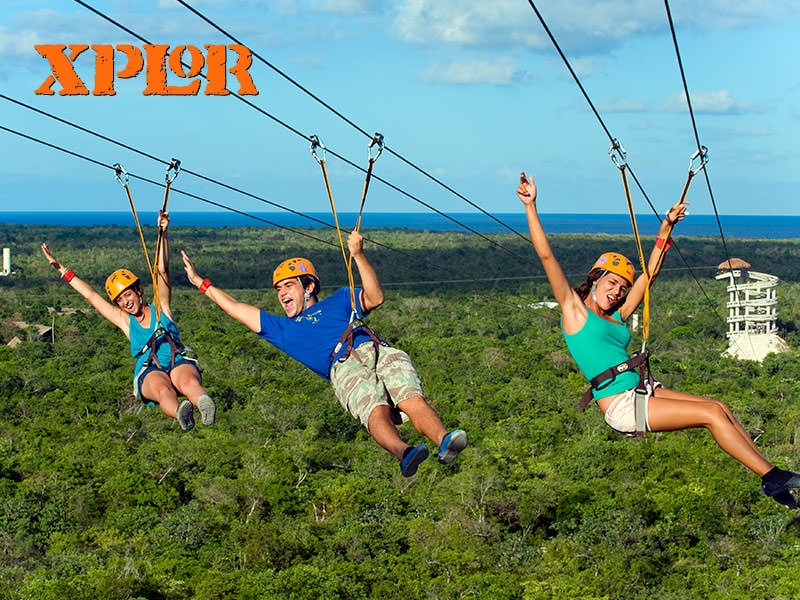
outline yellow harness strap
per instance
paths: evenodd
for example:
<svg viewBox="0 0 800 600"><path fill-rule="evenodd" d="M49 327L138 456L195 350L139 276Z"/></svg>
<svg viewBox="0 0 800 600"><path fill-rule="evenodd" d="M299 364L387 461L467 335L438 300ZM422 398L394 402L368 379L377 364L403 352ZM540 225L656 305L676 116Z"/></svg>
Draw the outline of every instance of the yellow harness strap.
<svg viewBox="0 0 800 600"><path fill-rule="evenodd" d="M325 160L325 147L318 136L312 134L310 151L319 164L321 168L326 190L334 219L342 254L346 267L351 298L352 318L356 315L356 306L354 278L352 268L352 255L348 255L343 240L342 234L327 172ZM369 144L369 160L355 232L359 231L364 206L374 164L383 149L383 136L377 132ZM374 146L378 147L376 154L372 156L371 151ZM317 148L323 152L321 158L317 153Z"/></svg>
<svg viewBox="0 0 800 600"><path fill-rule="evenodd" d="M158 289L158 269L160 257L160 249L163 233L160 227L157 239L154 260L152 264L135 207L129 185L129 176L127 171L117 162L113 167L115 171L115 177L125 191L135 221L153 285L153 302L156 314L156 322L160 323L161 310ZM166 177L165 195L162 208L162 212L166 211L171 185L180 170L180 161L174 158L167 167L165 179Z"/></svg>

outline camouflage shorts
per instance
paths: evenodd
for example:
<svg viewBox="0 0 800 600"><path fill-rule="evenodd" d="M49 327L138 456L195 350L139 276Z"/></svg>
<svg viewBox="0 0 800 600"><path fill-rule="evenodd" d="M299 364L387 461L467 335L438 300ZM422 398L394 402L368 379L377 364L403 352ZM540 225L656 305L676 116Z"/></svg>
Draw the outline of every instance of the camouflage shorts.
<svg viewBox="0 0 800 600"><path fill-rule="evenodd" d="M377 406L385 405L392 408L393 420L398 424L408 420L407 416L397 409L396 405L414 396L424 396L420 379L409 356L401 350L384 346L379 346L376 365L376 351L372 342L365 342L358 346L347 360L335 363L330 371L331 383L342 407L359 420L364 427L368 429L368 417Z"/></svg>

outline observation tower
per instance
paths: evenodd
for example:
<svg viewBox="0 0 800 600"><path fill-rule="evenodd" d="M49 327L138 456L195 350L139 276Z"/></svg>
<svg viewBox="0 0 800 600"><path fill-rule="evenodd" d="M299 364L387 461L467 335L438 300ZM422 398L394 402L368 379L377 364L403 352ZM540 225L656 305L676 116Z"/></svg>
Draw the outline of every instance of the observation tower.
<svg viewBox="0 0 800 600"><path fill-rule="evenodd" d="M750 270L750 264L740 258L732 258L718 265L717 280L727 279L729 283L727 290L729 294L727 321L730 329L727 334L729 344L725 354L744 360L753 360L761 362L767 354L787 351L788 347L785 341L777 335L777 295L776 290L779 280L776 276Z"/></svg>

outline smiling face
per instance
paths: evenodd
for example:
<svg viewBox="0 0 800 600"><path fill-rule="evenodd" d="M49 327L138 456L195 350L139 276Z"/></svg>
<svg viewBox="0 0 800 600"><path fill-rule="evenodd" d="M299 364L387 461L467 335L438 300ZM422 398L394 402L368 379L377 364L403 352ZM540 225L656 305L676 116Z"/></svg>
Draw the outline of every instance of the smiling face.
<svg viewBox="0 0 800 600"><path fill-rule="evenodd" d="M597 281L594 294L597 303L603 311L607 312L624 298L630 287L630 283L624 278L617 274L608 272Z"/></svg>
<svg viewBox="0 0 800 600"><path fill-rule="evenodd" d="M143 305L142 302L142 294L140 290L136 289L135 285L124 290L115 300L116 304L123 310L129 314L138 315L141 313Z"/></svg>
<svg viewBox="0 0 800 600"><path fill-rule="evenodd" d="M278 294L278 298L287 316L291 318L298 316L304 309L304 292L313 293L315 284L311 283L304 289L299 279L295 277L282 280L275 284L275 288ZM308 301L306 308L315 303L315 299L312 295Z"/></svg>

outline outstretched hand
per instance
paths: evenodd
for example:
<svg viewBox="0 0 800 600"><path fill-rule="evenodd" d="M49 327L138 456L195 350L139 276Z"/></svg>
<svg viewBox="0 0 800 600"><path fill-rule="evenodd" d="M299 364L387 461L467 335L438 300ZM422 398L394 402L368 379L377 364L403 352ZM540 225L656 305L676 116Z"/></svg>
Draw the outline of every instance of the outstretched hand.
<svg viewBox="0 0 800 600"><path fill-rule="evenodd" d="M196 287L199 287L203 280L203 278L199 276L192 262L188 256L185 251L181 250L181 256L183 260L187 277L190 283Z"/></svg>
<svg viewBox="0 0 800 600"><path fill-rule="evenodd" d="M532 175L526 178L525 172L523 170L520 174L520 183L516 191L518 198L527 206L535 206L537 191Z"/></svg>
<svg viewBox="0 0 800 600"><path fill-rule="evenodd" d="M41 243L41 248L45 257L48 261L50 265L54 267L55 269L59 270L61 269L61 265L55 258L48 246L46 242Z"/></svg>

